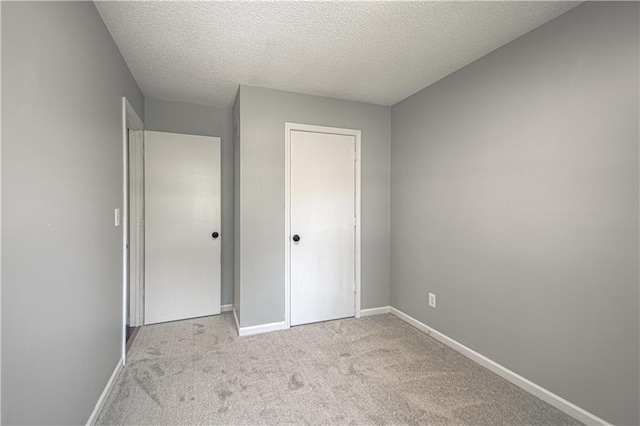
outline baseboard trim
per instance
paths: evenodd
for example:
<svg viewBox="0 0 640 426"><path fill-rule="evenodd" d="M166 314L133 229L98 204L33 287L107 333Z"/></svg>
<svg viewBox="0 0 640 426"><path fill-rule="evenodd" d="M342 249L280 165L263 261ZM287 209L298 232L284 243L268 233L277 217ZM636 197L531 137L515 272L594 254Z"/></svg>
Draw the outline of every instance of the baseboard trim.
<svg viewBox="0 0 640 426"><path fill-rule="evenodd" d="M254 326L244 327L239 327L239 336L246 336L264 333L286 329L287 328L284 321L280 322L277 322L258 325Z"/></svg>
<svg viewBox="0 0 640 426"><path fill-rule="evenodd" d="M221 305L221 312L228 312L232 311L233 307L233 304L224 304L226 305Z"/></svg>
<svg viewBox="0 0 640 426"><path fill-rule="evenodd" d="M588 425L600 425L611 426L611 424L544 388L536 384L503 366L481 354L419 321L394 307L390 307L390 313L421 331L427 334L484 367L503 378L528 392L578 420Z"/></svg>
<svg viewBox="0 0 640 426"><path fill-rule="evenodd" d="M363 309L360 312L360 317L362 317L381 314L385 314L390 313L391 306L382 306L382 307Z"/></svg>
<svg viewBox="0 0 640 426"><path fill-rule="evenodd" d="M86 424L87 426L91 426L95 425L95 423L115 383L123 368L124 364L123 359L120 359L113 372L103 391L98 400Z"/></svg>

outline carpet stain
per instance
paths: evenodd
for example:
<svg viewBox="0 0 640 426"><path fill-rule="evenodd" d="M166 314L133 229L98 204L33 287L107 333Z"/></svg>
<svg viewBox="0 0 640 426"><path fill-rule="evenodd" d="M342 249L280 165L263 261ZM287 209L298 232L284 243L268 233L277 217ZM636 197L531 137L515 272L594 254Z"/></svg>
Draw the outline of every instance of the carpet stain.
<svg viewBox="0 0 640 426"><path fill-rule="evenodd" d="M159 365L160 364L153 364L150 368L157 376L161 376L160 377L165 375L165 373Z"/></svg>
<svg viewBox="0 0 640 426"><path fill-rule="evenodd" d="M159 356L162 354L159 348L158 347L154 347L150 349L145 352L149 354L151 355L158 356Z"/></svg>
<svg viewBox="0 0 640 426"><path fill-rule="evenodd" d="M222 402L226 401L229 397L233 395L233 392L225 389L225 390L218 391L217 394L219 398Z"/></svg>
<svg viewBox="0 0 640 426"><path fill-rule="evenodd" d="M162 405L158 397L155 393L151 387L151 384L153 379L149 373L145 371L143 374L143 378L138 377L134 376L135 381L139 386L158 406L162 408Z"/></svg>
<svg viewBox="0 0 640 426"><path fill-rule="evenodd" d="M129 392L129 387L121 385L119 387L118 385L118 389L117 393L114 398L114 403L118 403L122 401L127 399L129 396L130 390Z"/></svg>
<svg viewBox="0 0 640 426"><path fill-rule="evenodd" d="M220 413L226 412L229 410L228 403L228 398L232 396L233 392L229 390L224 389L224 390L219 391L218 390L217 395L221 405L217 412Z"/></svg>
<svg viewBox="0 0 640 426"><path fill-rule="evenodd" d="M300 376L297 372L290 377L289 384L288 386L290 390L297 390L303 387L304 387L305 384L301 376Z"/></svg>

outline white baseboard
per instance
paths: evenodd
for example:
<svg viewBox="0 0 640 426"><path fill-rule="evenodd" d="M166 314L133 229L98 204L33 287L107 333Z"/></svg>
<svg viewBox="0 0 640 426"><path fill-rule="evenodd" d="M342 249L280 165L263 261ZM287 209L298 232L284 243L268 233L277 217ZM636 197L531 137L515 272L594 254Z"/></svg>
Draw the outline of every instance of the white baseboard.
<svg viewBox="0 0 640 426"><path fill-rule="evenodd" d="M117 379L121 372L124 365L123 359L120 359L104 389L97 402L92 413L87 421L86 426L93 426L97 419Z"/></svg>
<svg viewBox="0 0 640 426"><path fill-rule="evenodd" d="M232 311L233 307L233 304L224 304L226 305L221 305L221 312L228 312Z"/></svg>
<svg viewBox="0 0 640 426"><path fill-rule="evenodd" d="M390 313L391 307L389 306L382 306L382 307L363 309L360 312L360 317L363 317L372 315L385 314Z"/></svg>
<svg viewBox="0 0 640 426"><path fill-rule="evenodd" d="M391 306L390 313L453 349L503 378L578 420L588 425L600 425L611 426L611 424L544 388L536 384L490 359L468 347L464 345L395 308Z"/></svg>
<svg viewBox="0 0 640 426"><path fill-rule="evenodd" d="M239 327L239 336L245 336L264 333L286 329L287 328L284 321L280 322L277 322L246 327Z"/></svg>

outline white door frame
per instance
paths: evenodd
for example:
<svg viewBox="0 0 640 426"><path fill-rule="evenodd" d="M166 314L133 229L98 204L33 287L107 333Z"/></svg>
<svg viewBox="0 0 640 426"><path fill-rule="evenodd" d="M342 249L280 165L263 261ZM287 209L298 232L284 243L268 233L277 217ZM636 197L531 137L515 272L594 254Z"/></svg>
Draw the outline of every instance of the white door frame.
<svg viewBox="0 0 640 426"><path fill-rule="evenodd" d="M129 154L128 130L144 131L144 124L134 109L124 96L122 99L122 139L123 161L123 207L121 212L122 236L123 287L122 324L122 359L124 365L126 358L126 336L127 314L127 303L129 296L127 293L127 283L129 279L128 273L129 259L127 247L129 240Z"/></svg>
<svg viewBox="0 0 640 426"><path fill-rule="evenodd" d="M285 328L291 328L291 267L290 263L291 249L291 145L291 131L299 131L351 136L355 136L355 162L354 166L355 178L355 291L354 299L355 317L359 319L361 312L361 130L356 130L285 122L285 233L284 237L285 243Z"/></svg>

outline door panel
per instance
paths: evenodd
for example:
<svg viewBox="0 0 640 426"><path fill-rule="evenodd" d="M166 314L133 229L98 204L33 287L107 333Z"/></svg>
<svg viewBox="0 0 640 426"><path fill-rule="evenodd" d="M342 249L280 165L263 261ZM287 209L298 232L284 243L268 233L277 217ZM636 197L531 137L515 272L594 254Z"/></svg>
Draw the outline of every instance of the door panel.
<svg viewBox="0 0 640 426"><path fill-rule="evenodd" d="M220 313L220 263L221 235L214 239L211 233L220 231L220 138L146 131L145 136L145 245L145 324L211 315Z"/></svg>
<svg viewBox="0 0 640 426"><path fill-rule="evenodd" d="M129 215L129 269L128 310L129 320L127 324L132 327L142 326L144 322L143 315L144 261L144 175L143 152L144 136L142 130L129 130L129 211L125 213Z"/></svg>
<svg viewBox="0 0 640 426"><path fill-rule="evenodd" d="M293 130L291 134L290 206L291 210L291 234L300 236L300 241L291 241L291 290L290 295L291 325L301 324L354 316L355 310L355 136L299 131Z"/></svg>

